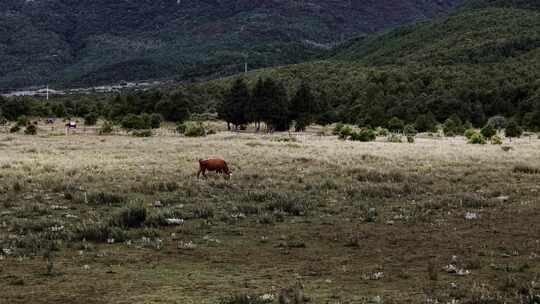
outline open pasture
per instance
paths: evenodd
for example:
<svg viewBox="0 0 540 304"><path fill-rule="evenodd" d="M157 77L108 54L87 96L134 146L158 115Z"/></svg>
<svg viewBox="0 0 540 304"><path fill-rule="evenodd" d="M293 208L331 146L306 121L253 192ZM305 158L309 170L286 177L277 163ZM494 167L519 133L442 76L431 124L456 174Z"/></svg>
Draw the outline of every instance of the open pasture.
<svg viewBox="0 0 540 304"><path fill-rule="evenodd" d="M414 144L377 142L364 143L339 140L332 136L274 134L262 135L222 132L203 138L159 136L144 139L125 136L48 136L0 135L0 303L280 303L299 295L313 303L447 303L510 303L538 299L540 267L540 139L525 138L504 144L513 148L507 152L495 145L470 145L462 138L418 138ZM228 161L234 176L229 182L210 172L208 180L197 179L198 158L221 157ZM242 301L245 294L251 296L251 302Z"/></svg>

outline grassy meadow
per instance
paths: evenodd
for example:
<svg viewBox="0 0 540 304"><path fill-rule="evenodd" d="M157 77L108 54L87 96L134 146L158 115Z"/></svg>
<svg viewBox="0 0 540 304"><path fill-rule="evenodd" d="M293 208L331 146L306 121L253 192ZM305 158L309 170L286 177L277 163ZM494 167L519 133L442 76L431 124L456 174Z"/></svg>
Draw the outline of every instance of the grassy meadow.
<svg viewBox="0 0 540 304"><path fill-rule="evenodd" d="M470 145L463 137L443 138L419 135L414 144L385 142L384 137L369 143L338 140L334 135L320 136L314 131L303 134L272 134L232 133L225 131L199 139L165 135L148 137L47 134L41 131L37 136L0 133L0 303L336 303L538 303L540 291L540 205L540 141L536 136L504 141L504 145ZM197 178L198 158L221 157L227 160L234 174L229 182L212 172L207 180Z"/></svg>

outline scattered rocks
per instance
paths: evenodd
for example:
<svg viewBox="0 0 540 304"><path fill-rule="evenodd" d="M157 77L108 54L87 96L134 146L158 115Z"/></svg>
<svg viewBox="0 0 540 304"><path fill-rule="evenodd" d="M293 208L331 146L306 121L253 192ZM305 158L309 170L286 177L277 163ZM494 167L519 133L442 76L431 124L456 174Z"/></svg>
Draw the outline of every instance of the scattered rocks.
<svg viewBox="0 0 540 304"><path fill-rule="evenodd" d="M192 250L197 247L196 246L192 241L187 242L181 241L180 241L177 246L178 249L188 250Z"/></svg>
<svg viewBox="0 0 540 304"><path fill-rule="evenodd" d="M505 196L501 195L502 196L499 196L495 199L500 202L505 202L509 201L510 197L509 196Z"/></svg>
<svg viewBox="0 0 540 304"><path fill-rule="evenodd" d="M162 202L158 200L159 201L155 201L153 205L153 207L158 208L164 207L163 206Z"/></svg>
<svg viewBox="0 0 540 304"><path fill-rule="evenodd" d="M470 274L470 271L465 269L458 268L456 265L453 264L449 264L445 266L444 265L443 270L446 272L451 274L455 274L459 276L465 276Z"/></svg>
<svg viewBox="0 0 540 304"><path fill-rule="evenodd" d="M477 213L471 212L466 212L465 215L465 219L470 220L474 220L479 219L479 215Z"/></svg>
<svg viewBox="0 0 540 304"><path fill-rule="evenodd" d="M382 272L373 272L375 273L371 273L363 274L362 278L365 280L379 280L384 278L384 273Z"/></svg>
<svg viewBox="0 0 540 304"><path fill-rule="evenodd" d="M179 218L169 218L165 220L168 225L180 225L184 223L184 220Z"/></svg>

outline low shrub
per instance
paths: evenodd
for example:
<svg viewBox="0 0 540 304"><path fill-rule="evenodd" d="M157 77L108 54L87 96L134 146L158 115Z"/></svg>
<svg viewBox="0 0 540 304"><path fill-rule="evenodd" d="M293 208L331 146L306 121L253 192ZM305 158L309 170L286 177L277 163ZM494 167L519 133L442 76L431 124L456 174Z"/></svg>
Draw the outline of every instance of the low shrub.
<svg viewBox="0 0 540 304"><path fill-rule="evenodd" d="M184 131L183 134L187 137L201 137L206 136L207 133L206 130L202 124L203 123L196 123L198 124L190 123L185 123Z"/></svg>
<svg viewBox="0 0 540 304"><path fill-rule="evenodd" d="M371 129L367 129L363 128L358 132L352 132L350 136L350 140L356 141L367 142L376 140L376 135L375 131Z"/></svg>
<svg viewBox="0 0 540 304"><path fill-rule="evenodd" d="M466 131L465 129L464 136L469 140L470 140L472 136L476 134L477 132L473 129L467 129Z"/></svg>
<svg viewBox="0 0 540 304"><path fill-rule="evenodd" d="M342 139L347 139L353 132L353 131L351 127L352 126L346 125L342 127L338 135L339 138Z"/></svg>
<svg viewBox="0 0 540 304"><path fill-rule="evenodd" d="M379 127L375 130L377 136L385 137L389 135L389 130L385 128Z"/></svg>
<svg viewBox="0 0 540 304"><path fill-rule="evenodd" d="M487 143L485 138L482 134L476 133L473 135L472 135L468 142L471 144L485 144Z"/></svg>
<svg viewBox="0 0 540 304"><path fill-rule="evenodd" d="M34 125L32 124L27 126L24 132L24 134L29 135L36 135L37 133L37 127Z"/></svg>
<svg viewBox="0 0 540 304"><path fill-rule="evenodd" d="M98 118L98 114L94 112L92 112L88 114L84 117L84 124L88 126L94 126L97 124Z"/></svg>
<svg viewBox="0 0 540 304"><path fill-rule="evenodd" d="M335 135L339 135L341 133L341 129L345 126L344 125L343 123L337 123L334 127L332 131L332 134Z"/></svg>
<svg viewBox="0 0 540 304"><path fill-rule="evenodd" d="M488 139L495 135L496 135L497 131L496 130L492 125L488 124L481 129L481 134L484 138Z"/></svg>
<svg viewBox="0 0 540 304"><path fill-rule="evenodd" d="M120 228L112 226L106 223L96 222L98 223L87 223L89 222L75 225L73 236L74 239L80 241L84 240L94 242L105 242L109 239L113 239L117 242L121 242L127 239L127 232Z"/></svg>
<svg viewBox="0 0 540 304"><path fill-rule="evenodd" d="M513 171L515 173L534 174L540 174L540 168L524 164L521 164L514 166Z"/></svg>
<svg viewBox="0 0 540 304"><path fill-rule="evenodd" d="M11 127L9 131L11 133L16 133L20 131L21 129L19 125L15 125Z"/></svg>
<svg viewBox="0 0 540 304"><path fill-rule="evenodd" d="M110 221L110 225L118 227L131 228L141 227L144 223L146 219L147 215L147 211L145 207L141 204L132 204L124 208L115 214L113 216Z"/></svg>
<svg viewBox="0 0 540 304"><path fill-rule="evenodd" d="M499 136L495 135L491 137L491 144L496 145L502 145L503 143L502 138Z"/></svg>
<svg viewBox="0 0 540 304"><path fill-rule="evenodd" d="M407 135L409 136L406 136L408 144L409 143L414 143L415 141L415 137L411 135Z"/></svg>
<svg viewBox="0 0 540 304"><path fill-rule="evenodd" d="M98 134L101 135L107 135L112 133L113 131L113 125L112 123L107 121L98 129Z"/></svg>

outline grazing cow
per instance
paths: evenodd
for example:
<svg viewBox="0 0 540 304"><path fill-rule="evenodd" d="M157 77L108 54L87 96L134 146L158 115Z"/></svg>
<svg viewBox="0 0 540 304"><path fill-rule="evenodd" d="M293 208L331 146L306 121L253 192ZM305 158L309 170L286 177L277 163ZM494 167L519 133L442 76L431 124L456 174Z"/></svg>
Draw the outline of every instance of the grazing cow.
<svg viewBox="0 0 540 304"><path fill-rule="evenodd" d="M209 171L214 171L221 174L225 173L224 177L225 179L229 179L232 175L232 174L228 167L226 162L222 159L206 159L208 160L199 159L199 170L197 174L198 179L199 178L201 173L202 173L203 177L207 179L206 173L207 169Z"/></svg>
<svg viewBox="0 0 540 304"><path fill-rule="evenodd" d="M69 122L65 125L67 129L76 129L77 127L77 126L76 122Z"/></svg>

